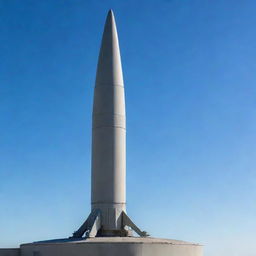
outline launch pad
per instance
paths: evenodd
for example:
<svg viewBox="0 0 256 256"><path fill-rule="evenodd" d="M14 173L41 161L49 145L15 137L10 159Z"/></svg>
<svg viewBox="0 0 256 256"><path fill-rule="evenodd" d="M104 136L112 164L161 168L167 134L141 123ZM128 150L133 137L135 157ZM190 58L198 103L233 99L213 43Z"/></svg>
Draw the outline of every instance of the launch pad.
<svg viewBox="0 0 256 256"><path fill-rule="evenodd" d="M129 237L95 237L97 238L77 239L74 240L70 239L44 241L35 243L21 245L21 256L203 256L202 246L195 244L177 240L151 238Z"/></svg>

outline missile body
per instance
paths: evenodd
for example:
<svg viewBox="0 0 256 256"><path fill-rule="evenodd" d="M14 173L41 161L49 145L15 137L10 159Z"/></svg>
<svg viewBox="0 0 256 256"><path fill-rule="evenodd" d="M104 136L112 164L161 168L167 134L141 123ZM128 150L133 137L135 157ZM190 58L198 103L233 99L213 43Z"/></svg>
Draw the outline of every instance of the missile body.
<svg viewBox="0 0 256 256"><path fill-rule="evenodd" d="M131 220L126 213L126 126L125 103L124 87L118 38L114 16L112 11L110 10L107 17L103 34L98 62L94 93L92 135L92 152L91 185L91 212L89 216L79 229L73 233L72 238L80 238L85 235L86 237L105 236L131 236L133 229L139 236L147 236L147 233L140 230Z"/></svg>
<svg viewBox="0 0 256 256"><path fill-rule="evenodd" d="M107 17L102 40L98 62L94 94L92 136L92 180L91 203L92 210L96 209L100 209L102 216L102 227L105 232L117 230L121 229L121 213L126 210L126 129L125 102L124 87L118 38L114 16L111 10Z"/></svg>

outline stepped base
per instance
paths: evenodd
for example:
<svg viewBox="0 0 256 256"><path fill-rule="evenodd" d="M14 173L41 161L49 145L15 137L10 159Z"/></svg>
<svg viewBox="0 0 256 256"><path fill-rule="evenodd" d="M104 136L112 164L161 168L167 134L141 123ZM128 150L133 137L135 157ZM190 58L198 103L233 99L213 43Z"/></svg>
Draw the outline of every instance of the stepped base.
<svg viewBox="0 0 256 256"><path fill-rule="evenodd" d="M45 241L21 245L20 251L21 255L19 256L121 256L119 255L126 256L203 256L202 245L182 241L166 239L151 238L149 237L145 238L135 237L95 237L97 238L77 239L65 239Z"/></svg>

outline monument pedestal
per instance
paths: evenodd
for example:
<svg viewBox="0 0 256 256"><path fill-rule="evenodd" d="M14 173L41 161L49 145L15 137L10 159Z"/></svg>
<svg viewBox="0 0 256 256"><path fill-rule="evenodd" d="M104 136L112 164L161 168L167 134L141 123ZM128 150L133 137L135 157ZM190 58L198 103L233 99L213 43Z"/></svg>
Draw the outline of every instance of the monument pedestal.
<svg viewBox="0 0 256 256"><path fill-rule="evenodd" d="M94 238L90 238L77 240L71 239L65 239L45 241L21 245L20 252L20 256L202 256L203 254L202 245L176 240L152 238L128 237L96 237Z"/></svg>

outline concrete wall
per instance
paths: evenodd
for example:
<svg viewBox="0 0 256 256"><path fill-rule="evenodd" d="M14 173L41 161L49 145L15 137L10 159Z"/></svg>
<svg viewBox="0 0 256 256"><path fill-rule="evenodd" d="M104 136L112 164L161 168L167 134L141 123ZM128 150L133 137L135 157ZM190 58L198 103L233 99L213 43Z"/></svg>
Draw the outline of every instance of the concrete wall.
<svg viewBox="0 0 256 256"><path fill-rule="evenodd" d="M16 249L0 249L0 256L20 256L20 249L18 248L14 248Z"/></svg>

